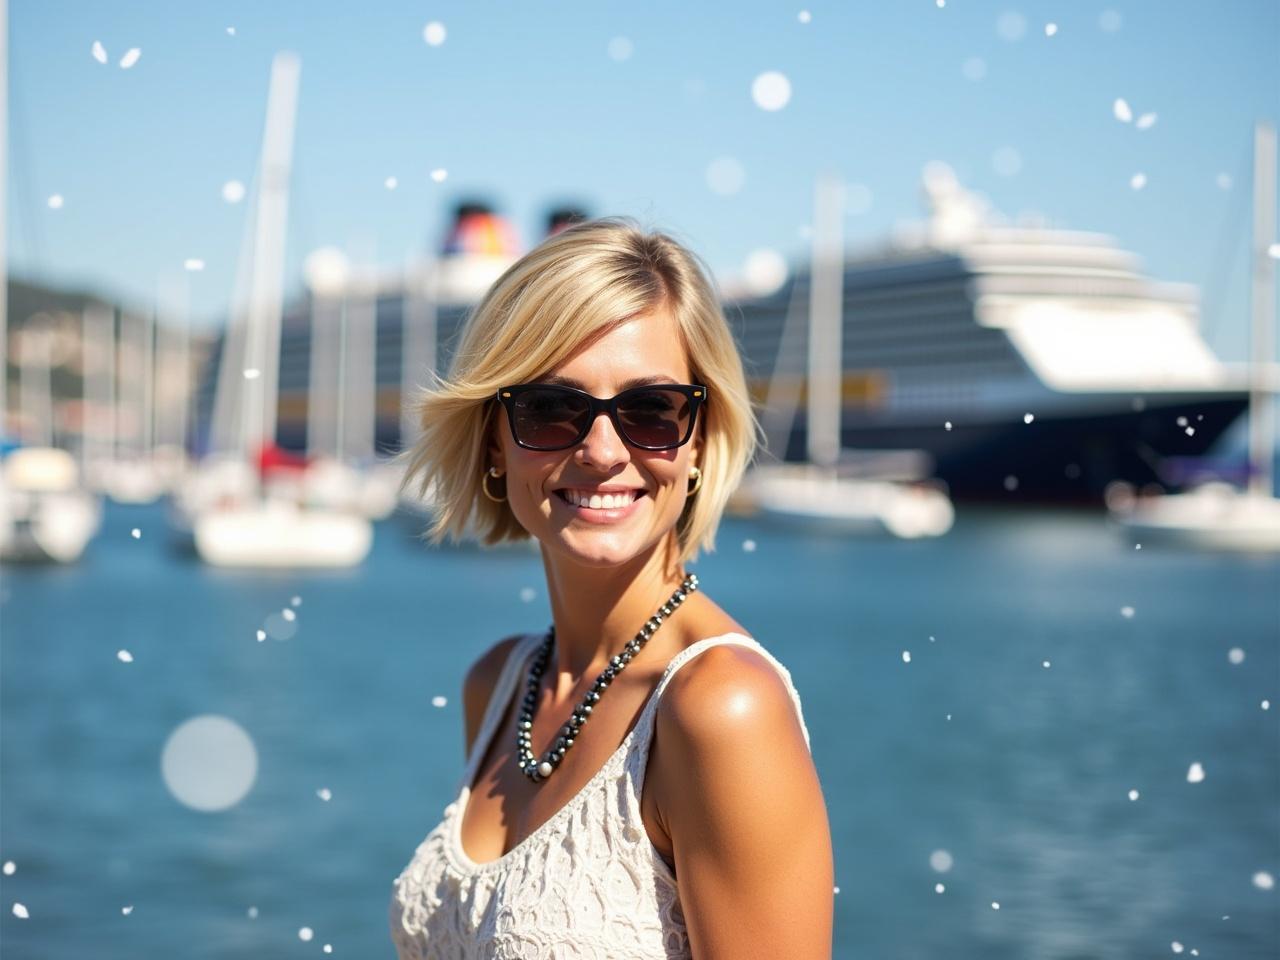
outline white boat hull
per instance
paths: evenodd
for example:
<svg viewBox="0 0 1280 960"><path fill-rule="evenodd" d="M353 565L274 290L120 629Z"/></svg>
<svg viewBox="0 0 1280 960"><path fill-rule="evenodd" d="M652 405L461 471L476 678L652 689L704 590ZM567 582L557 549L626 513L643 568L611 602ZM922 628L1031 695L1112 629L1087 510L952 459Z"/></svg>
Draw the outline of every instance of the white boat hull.
<svg viewBox="0 0 1280 960"><path fill-rule="evenodd" d="M195 549L205 562L222 567L251 568L280 568L349 567L357 565L365 559L372 545L372 525L366 518L352 514L299 508L291 504L268 502L206 513L197 517L193 526Z"/></svg>
<svg viewBox="0 0 1280 960"><path fill-rule="evenodd" d="M1127 497L1122 494L1112 497L1111 518L1124 530L1140 542L1144 539L1217 549L1253 552L1280 552L1280 499L1240 492L1227 484L1211 483L1184 494L1137 498Z"/></svg>

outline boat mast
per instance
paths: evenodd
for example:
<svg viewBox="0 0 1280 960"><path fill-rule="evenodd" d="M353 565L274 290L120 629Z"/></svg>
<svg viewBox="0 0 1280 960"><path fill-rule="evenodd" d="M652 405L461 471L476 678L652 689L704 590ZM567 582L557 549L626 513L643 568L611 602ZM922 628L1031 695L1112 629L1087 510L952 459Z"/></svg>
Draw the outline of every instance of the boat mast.
<svg viewBox="0 0 1280 960"><path fill-rule="evenodd" d="M1250 495L1271 498L1273 494L1274 420L1271 380L1273 376L1273 330L1275 315L1272 259L1268 250L1275 237L1276 129L1266 121L1260 121L1255 125L1252 303L1251 384L1249 413Z"/></svg>
<svg viewBox="0 0 1280 960"><path fill-rule="evenodd" d="M842 341L844 264L843 231L844 188L841 180L825 172L817 180L814 194L813 239L810 273L809 364L806 438L808 458L811 463L826 467L833 467L839 458L842 396Z"/></svg>
<svg viewBox="0 0 1280 960"><path fill-rule="evenodd" d="M283 276L289 186L300 62L296 54L281 52L273 58L257 192L254 257L248 307L246 369L259 371L246 385L245 425L247 454L254 458L264 446L276 442L278 378Z"/></svg>

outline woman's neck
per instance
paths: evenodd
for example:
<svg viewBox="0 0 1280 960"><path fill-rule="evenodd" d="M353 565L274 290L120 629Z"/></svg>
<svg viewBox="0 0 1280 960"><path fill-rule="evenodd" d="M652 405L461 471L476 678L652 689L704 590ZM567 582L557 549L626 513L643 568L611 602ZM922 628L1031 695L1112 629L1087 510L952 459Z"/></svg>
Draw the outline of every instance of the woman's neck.
<svg viewBox="0 0 1280 960"><path fill-rule="evenodd" d="M543 549L543 557L555 629L555 641L552 659L547 668L552 689L559 695L567 695L583 677L589 675L592 680L673 594L684 576L682 569L675 561L674 544L661 545L630 563L614 567L592 567L573 564ZM652 638L633 662L645 661ZM654 638L670 631L664 629Z"/></svg>

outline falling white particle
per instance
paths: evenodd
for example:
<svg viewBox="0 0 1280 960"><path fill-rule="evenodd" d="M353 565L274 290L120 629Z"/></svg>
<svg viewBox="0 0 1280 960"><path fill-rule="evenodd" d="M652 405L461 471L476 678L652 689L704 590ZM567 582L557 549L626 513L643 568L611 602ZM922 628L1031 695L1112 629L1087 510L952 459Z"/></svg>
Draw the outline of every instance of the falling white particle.
<svg viewBox="0 0 1280 960"><path fill-rule="evenodd" d="M1051 669L1051 661L1045 659L1042 663L1042 667L1046 669Z"/></svg>
<svg viewBox="0 0 1280 960"><path fill-rule="evenodd" d="M95 60L102 64L107 64L108 57L104 47L100 42L95 40L91 49L92 55Z"/></svg>
<svg viewBox="0 0 1280 960"><path fill-rule="evenodd" d="M1177 941L1172 941L1171 946L1172 952L1179 954L1183 952L1184 947L1181 943Z"/></svg>
<svg viewBox="0 0 1280 960"><path fill-rule="evenodd" d="M432 705L437 708L444 708L447 704L447 697L440 695L435 695L432 699Z"/></svg>
<svg viewBox="0 0 1280 960"><path fill-rule="evenodd" d="M706 182L711 190L718 195L727 196L735 194L741 190L745 183L746 177L745 171L739 162L731 157L719 157L710 162L707 167L705 173Z"/></svg>
<svg viewBox="0 0 1280 960"><path fill-rule="evenodd" d="M935 637L931 635L928 638L931 643L936 642Z"/></svg>
<svg viewBox="0 0 1280 960"><path fill-rule="evenodd" d="M231 36L236 36L236 28L233 26L227 26L226 29L227 34Z"/></svg>
<svg viewBox="0 0 1280 960"><path fill-rule="evenodd" d="M1218 174L1215 181L1220 190L1229 190L1231 187L1233 182L1231 176L1224 172Z"/></svg>
<svg viewBox="0 0 1280 960"><path fill-rule="evenodd" d="M778 111L785 107L791 98L791 85L789 79L779 71L766 71L756 76L752 84L752 97L756 105L761 109L768 111Z"/></svg>
<svg viewBox="0 0 1280 960"><path fill-rule="evenodd" d="M999 902L997 902L993 901L991 905L993 910L999 910L1000 906Z"/></svg>
<svg viewBox="0 0 1280 960"><path fill-rule="evenodd" d="M1265 699L1261 701L1260 706L1262 710L1266 711L1270 709L1270 703L1269 699Z"/></svg>
<svg viewBox="0 0 1280 960"><path fill-rule="evenodd" d="M313 932L311 928L304 926L298 930L298 935L301 940L308 942L313 938Z"/></svg>
<svg viewBox="0 0 1280 960"><path fill-rule="evenodd" d="M184 261L184 267L187 271L198 272L203 270L205 266L205 262L201 259L197 258L189 258Z"/></svg>
<svg viewBox="0 0 1280 960"><path fill-rule="evenodd" d="M1017 489L1018 483L1018 478L1014 475L1009 475L1004 478L1003 484L1005 489L1011 492Z"/></svg>
<svg viewBox="0 0 1280 960"><path fill-rule="evenodd" d="M1058 28L1056 23L1050 22L1045 24L1044 31L1046 37L1052 37L1056 35Z"/></svg>
<svg viewBox="0 0 1280 960"><path fill-rule="evenodd" d="M258 629L256 632L256 637L259 642L263 642L266 638L266 634L264 630Z"/></svg>
<svg viewBox="0 0 1280 960"><path fill-rule="evenodd" d="M986 61L980 57L970 57L963 62L961 70L962 74L966 80L976 82L982 80L985 76L987 72L987 68Z"/></svg>
<svg viewBox="0 0 1280 960"><path fill-rule="evenodd" d="M133 662L133 655L126 649L120 649L117 653L117 657L121 662L128 663Z"/></svg>
<svg viewBox="0 0 1280 960"><path fill-rule="evenodd" d="M902 659L904 663L911 663L911 654L909 650L904 650L902 653Z"/></svg>
<svg viewBox="0 0 1280 960"><path fill-rule="evenodd" d="M753 539L745 539L742 544L742 550L748 553L755 552L757 545Z"/></svg>
<svg viewBox="0 0 1280 960"><path fill-rule="evenodd" d="M1280 243L1271 243L1268 248L1268 255L1273 259L1280 259Z"/></svg>
<svg viewBox="0 0 1280 960"><path fill-rule="evenodd" d="M1113 9L1109 9L1102 12L1099 17L1099 26L1104 32L1113 33L1120 30L1122 23L1122 18L1120 13Z"/></svg>
<svg viewBox="0 0 1280 960"><path fill-rule="evenodd" d="M431 21L426 24L423 30L423 37L425 42L431 46L441 46L445 41L447 32L445 27L440 21Z"/></svg>
<svg viewBox="0 0 1280 960"><path fill-rule="evenodd" d="M946 720L949 721L953 718L951 714L946 714Z"/></svg>
<svg viewBox="0 0 1280 960"><path fill-rule="evenodd" d="M290 608L283 608L281 614L284 620L292 622L296 619L296 612Z"/></svg>
<svg viewBox="0 0 1280 960"><path fill-rule="evenodd" d="M624 36L617 36L610 39L607 46L607 52L610 59L616 62L624 62L632 56L634 49L632 41L628 38Z"/></svg>
<svg viewBox="0 0 1280 960"><path fill-rule="evenodd" d="M1199 783L1203 781L1205 777L1205 773L1201 762L1193 762L1188 769L1187 778L1187 783Z"/></svg>
<svg viewBox="0 0 1280 960"><path fill-rule="evenodd" d="M838 894L840 893L840 889L838 885L834 886L833 887L833 894L839 895Z"/></svg>
<svg viewBox="0 0 1280 960"><path fill-rule="evenodd" d="M1271 873L1264 871L1258 871L1253 875L1252 880L1253 884L1259 889L1264 890L1272 890L1274 887L1274 878Z"/></svg>
<svg viewBox="0 0 1280 960"><path fill-rule="evenodd" d="M238 203L245 197L245 186L241 181L232 179L226 182L222 187L221 195L224 201L230 204Z"/></svg>
<svg viewBox="0 0 1280 960"><path fill-rule="evenodd" d="M1132 121L1132 111L1126 100L1122 98L1117 98L1113 104L1113 113L1116 119L1127 124Z"/></svg>
<svg viewBox="0 0 1280 960"><path fill-rule="evenodd" d="M138 61L142 51L138 48L131 48L124 54L119 63L120 69L131 69Z"/></svg>
<svg viewBox="0 0 1280 960"><path fill-rule="evenodd" d="M62 208L64 204L64 197L60 194L53 194L48 198L47 203L48 207L51 209L57 210Z"/></svg>
<svg viewBox="0 0 1280 960"><path fill-rule="evenodd" d="M1186 427L1188 422L1186 416L1179 416L1176 420L1176 422L1179 427Z"/></svg>
<svg viewBox="0 0 1280 960"><path fill-rule="evenodd" d="M945 885L939 882L935 884L935 893L941 894L945 892Z"/></svg>
<svg viewBox="0 0 1280 960"><path fill-rule="evenodd" d="M1034 415L1029 412L1024 414L1024 423L1028 424L1032 423L1034 419Z"/></svg>
<svg viewBox="0 0 1280 960"><path fill-rule="evenodd" d="M258 378L260 374L259 370L255 368L248 368L243 371L243 375L246 380L253 380Z"/></svg>
<svg viewBox="0 0 1280 960"><path fill-rule="evenodd" d="M16 870L16 864L12 861L6 861L3 865L3 871L4 875L9 876L13 875Z"/></svg>
<svg viewBox="0 0 1280 960"><path fill-rule="evenodd" d="M941 9L945 8L945 0L936 0L936 6Z"/></svg>
<svg viewBox="0 0 1280 960"><path fill-rule="evenodd" d="M398 181L396 177L390 176L384 180L384 187L390 191L395 190L398 185Z"/></svg>
<svg viewBox="0 0 1280 960"><path fill-rule="evenodd" d="M930 867L936 872L943 873L948 872L952 867L954 863L952 855L945 849L940 849L932 851L929 858Z"/></svg>
<svg viewBox="0 0 1280 960"><path fill-rule="evenodd" d="M953 424L949 421L944 422L944 427L947 431L951 431Z"/></svg>
<svg viewBox="0 0 1280 960"><path fill-rule="evenodd" d="M136 539L140 539L141 535L141 530L138 528L133 528L131 531L132 538Z"/></svg>
<svg viewBox="0 0 1280 960"><path fill-rule="evenodd" d="M1136 128L1140 130L1145 130L1151 128L1156 123L1158 115L1154 112L1149 112L1141 115L1136 122Z"/></svg>
<svg viewBox="0 0 1280 960"><path fill-rule="evenodd" d="M325 944L323 947L323 952L327 954L332 953L332 948L331 944Z"/></svg>
<svg viewBox="0 0 1280 960"><path fill-rule="evenodd" d="M27 908L21 902L14 902L12 909L13 915L26 920L29 916Z"/></svg>
<svg viewBox="0 0 1280 960"><path fill-rule="evenodd" d="M765 296L778 290L785 284L788 274L788 269L786 261L782 254L771 248L760 248L750 252L744 262L742 269L742 279L751 293L758 296Z"/></svg>
<svg viewBox="0 0 1280 960"><path fill-rule="evenodd" d="M997 21L997 32L1002 39L1009 42L1016 42L1022 39L1026 30L1026 19L1022 14L1015 11L1008 11L1000 15Z"/></svg>
<svg viewBox="0 0 1280 960"><path fill-rule="evenodd" d="M323 801L328 802L331 798L332 795L330 789L326 787L322 787L316 791L316 795Z"/></svg>
<svg viewBox="0 0 1280 960"><path fill-rule="evenodd" d="M1238 647L1234 647L1229 650L1228 657L1230 663L1237 665L1243 662L1245 658L1245 653L1243 649Z"/></svg>
<svg viewBox="0 0 1280 960"><path fill-rule="evenodd" d="M1136 191L1142 189L1146 184L1147 179L1145 173L1139 172L1131 176L1130 183L1131 188Z"/></svg>
<svg viewBox="0 0 1280 960"><path fill-rule="evenodd" d="M535 599L536 595L536 591L531 587L525 586L519 592L519 597L522 602L529 603Z"/></svg>
<svg viewBox="0 0 1280 960"><path fill-rule="evenodd" d="M803 24L807 24L811 22L811 13L807 10L800 10L797 16L798 21Z"/></svg>
<svg viewBox="0 0 1280 960"><path fill-rule="evenodd" d="M258 908L255 906L250 906L247 911L247 915L252 919L256 919L258 915Z"/></svg>
<svg viewBox="0 0 1280 960"><path fill-rule="evenodd" d="M130 915L133 910L133 905L128 905L121 908L122 915Z"/></svg>
<svg viewBox="0 0 1280 960"><path fill-rule="evenodd" d="M1130 789L1128 792L1128 799L1131 801L1136 801L1139 799L1140 795L1139 791L1136 789Z"/></svg>
<svg viewBox="0 0 1280 960"><path fill-rule="evenodd" d="M1185 432L1187 436L1193 436L1195 432L1195 428L1190 426L1185 428Z"/></svg>
<svg viewBox="0 0 1280 960"><path fill-rule="evenodd" d="M429 173L432 180L438 183L442 182L448 177L448 171L444 168L436 168Z"/></svg>
<svg viewBox="0 0 1280 960"><path fill-rule="evenodd" d="M1141 543L1135 543L1135 550L1140 550L1143 548L1142 547Z"/></svg>
<svg viewBox="0 0 1280 960"><path fill-rule="evenodd" d="M295 607L302 605L302 597L296 595L291 598L291 605Z"/></svg>
<svg viewBox="0 0 1280 960"><path fill-rule="evenodd" d="M1132 619L1135 613L1134 607L1125 605L1121 608L1120 612L1123 617L1127 619Z"/></svg>

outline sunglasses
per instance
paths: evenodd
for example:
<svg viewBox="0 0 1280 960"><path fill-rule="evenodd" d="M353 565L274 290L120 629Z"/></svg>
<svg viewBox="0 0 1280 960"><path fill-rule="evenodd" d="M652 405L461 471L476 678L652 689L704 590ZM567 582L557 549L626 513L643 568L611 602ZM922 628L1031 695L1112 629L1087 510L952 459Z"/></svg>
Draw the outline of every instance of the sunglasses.
<svg viewBox="0 0 1280 960"><path fill-rule="evenodd" d="M609 399L600 399L575 388L552 384L532 383L502 387L497 392L497 398L506 409L512 434L517 445L530 450L550 451L567 449L578 444L587 436L598 413L606 411L621 438L632 446L651 451L674 449L684 444L691 438L698 409L706 397L707 389L701 385L662 384L641 386L626 390Z"/></svg>

